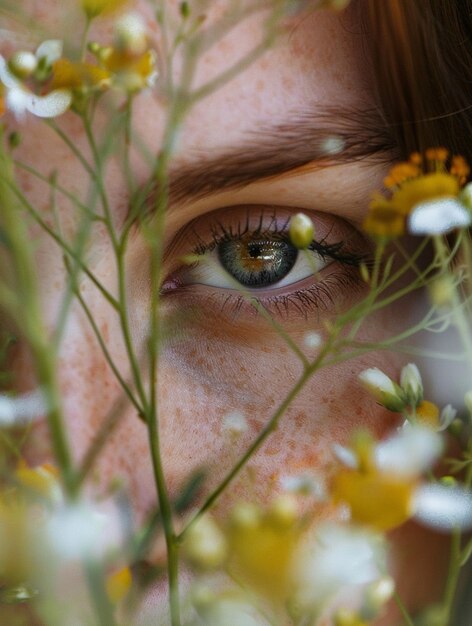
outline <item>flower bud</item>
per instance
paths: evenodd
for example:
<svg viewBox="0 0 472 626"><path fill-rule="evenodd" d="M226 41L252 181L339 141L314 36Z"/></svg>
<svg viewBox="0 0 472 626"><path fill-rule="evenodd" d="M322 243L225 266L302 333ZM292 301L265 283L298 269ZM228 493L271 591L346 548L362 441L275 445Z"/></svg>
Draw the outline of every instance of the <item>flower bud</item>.
<svg viewBox="0 0 472 626"><path fill-rule="evenodd" d="M117 48L123 50L132 55L139 55L144 53L147 47L147 36L145 23L139 15L135 13L129 13L116 21L115 26L115 39Z"/></svg>
<svg viewBox="0 0 472 626"><path fill-rule="evenodd" d="M8 65L11 72L18 78L22 80L26 79L32 75L37 66L37 58L33 53L26 51L18 51L10 59Z"/></svg>
<svg viewBox="0 0 472 626"><path fill-rule="evenodd" d="M451 276L444 276L436 279L428 286L429 297L433 305L443 308L450 307L453 302L455 292L455 288Z"/></svg>
<svg viewBox="0 0 472 626"><path fill-rule="evenodd" d="M402 389L387 376L387 375L377 368L370 368L359 373L359 379L368 392L381 404L386 408L395 412L401 412L405 407L405 402Z"/></svg>
<svg viewBox="0 0 472 626"><path fill-rule="evenodd" d="M295 247L299 249L306 249L312 243L314 236L314 226L312 220L306 215L302 213L298 213L290 220L289 231L290 240Z"/></svg>
<svg viewBox="0 0 472 626"><path fill-rule="evenodd" d="M187 532L183 546L183 551L188 561L194 566L205 570L218 568L223 563L227 555L227 545L224 535L210 516L204 515L193 524Z"/></svg>
<svg viewBox="0 0 472 626"><path fill-rule="evenodd" d="M408 403L412 406L416 406L423 400L423 388L421 376L417 366L412 363L410 363L402 368L400 379L400 385L406 397Z"/></svg>

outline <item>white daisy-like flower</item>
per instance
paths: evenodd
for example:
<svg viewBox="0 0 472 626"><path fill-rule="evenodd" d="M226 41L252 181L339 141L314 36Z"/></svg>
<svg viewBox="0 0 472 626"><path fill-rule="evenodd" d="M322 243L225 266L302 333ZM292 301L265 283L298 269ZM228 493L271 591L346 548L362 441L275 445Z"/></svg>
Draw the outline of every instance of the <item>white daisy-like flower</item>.
<svg viewBox="0 0 472 626"><path fill-rule="evenodd" d="M461 201L455 198L439 198L432 200L418 203L413 209L408 218L408 231L414 235L440 235L448 233L455 229L464 228L470 225L472 220L471 213Z"/></svg>
<svg viewBox="0 0 472 626"><path fill-rule="evenodd" d="M0 54L0 80L6 89L5 101L7 110L11 111L18 120L22 120L27 112L31 113L40 118L52 118L63 114L69 109L72 103L72 92L68 89L56 89L42 96L34 93L25 85L21 81L10 69L7 61ZM34 55L37 62L42 61L48 65L54 63L62 54L62 43L57 40L48 40L41 44ZM32 63L31 58L28 63Z"/></svg>

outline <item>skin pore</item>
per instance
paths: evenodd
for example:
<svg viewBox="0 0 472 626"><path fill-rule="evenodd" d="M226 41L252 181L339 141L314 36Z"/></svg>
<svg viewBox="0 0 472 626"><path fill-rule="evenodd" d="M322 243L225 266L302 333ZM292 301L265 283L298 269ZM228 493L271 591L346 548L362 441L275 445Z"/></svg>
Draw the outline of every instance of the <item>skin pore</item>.
<svg viewBox="0 0 472 626"><path fill-rule="evenodd" d="M224 234L282 229L292 215L304 210L315 222L315 239L328 246L343 243L340 258L322 257L324 265L315 279L302 266L296 279L287 276L282 286L267 286L260 291L260 301L299 347L308 331L324 332L324 322L353 306L365 291L355 262L372 254L371 245L359 231L372 190L379 189L395 150L376 121L368 59L363 56L362 35L354 12L309 11L285 18L273 46L242 72L192 107L179 132L171 165L171 202L166 218L161 309L164 336L159 362L158 395L161 446L165 475L171 497L177 494L192 473L204 467L207 475L203 493L210 493L250 444L301 375L301 362L271 325L249 305L238 300L237 292L218 274L215 250ZM232 502L248 497L264 503L277 492L278 475L308 469L328 479L334 442L346 444L355 428L368 427L379 439L398 425L390 412L376 405L357 383L357 373L375 365L395 377L405 360L392 353L374 353L321 370L305 386L287 410L278 427L217 504L216 514L221 517ZM82 460L105 418L123 394L79 305L73 304L60 350L58 370L70 445L75 462ZM98 459L90 480L90 490L101 494L118 477L128 489L137 527L157 504L146 428L130 404L112 432ZM431 533L409 523L394 535L394 561L399 593L413 612L440 594L448 546ZM47 175L56 171L60 184L86 201L89 177L71 152L47 126L29 117L20 127L24 139L15 156ZM145 348L152 282L147 263L149 249L138 226L130 237L126 257L128 299L133 341L139 355ZM266 10L253 13L212 46L198 60L193 89L206 84L249 51L262 36ZM55 326L66 279L61 252L38 226L32 228L44 316L51 333ZM90 282L82 278L81 292L123 378L131 376L117 314ZM166 110L163 94L148 90L135 99L132 127L153 156L161 149ZM400 331L416 313L413 302L402 301L372 315L358 336L369 341ZM92 270L111 293L116 293L117 273L111 243L99 224L93 230L87 253ZM127 187L120 165L111 159L105 177L115 226L119 230L129 210ZM47 186L22 171L18 176L24 191L50 225L55 223ZM50 441L45 421L35 425L24 452L33 464L51 458ZM11 356L17 389L28 390L36 385L26 347L19 343ZM47 23L52 35L68 11L58 2L27 3L29 12ZM74 115L69 112L57 121L61 128L85 154L89 154L84 134ZM224 416L238 410L246 416L249 429L233 442L223 428ZM66 237L72 237L78 218L64 198L57 198L60 226ZM214 260L205 273L182 263L181 258L198 250ZM163 45L149 5L143 1L134 5L147 21L157 51ZM137 152L133 154L132 165L136 186L144 186L152 172ZM232 0L214 0L206 13L208 26L219 22ZM333 135L345 138L345 154L323 155L323 141ZM107 123L106 112L100 113L94 130L99 138ZM109 25L103 20L93 33L97 39L107 36ZM148 557L152 562L162 557L162 547L158 544ZM319 518L334 515L328 507L320 506ZM383 624L396 623L393 611ZM177 3L168 2L170 12L177 10ZM311 359L318 348L306 348Z"/></svg>

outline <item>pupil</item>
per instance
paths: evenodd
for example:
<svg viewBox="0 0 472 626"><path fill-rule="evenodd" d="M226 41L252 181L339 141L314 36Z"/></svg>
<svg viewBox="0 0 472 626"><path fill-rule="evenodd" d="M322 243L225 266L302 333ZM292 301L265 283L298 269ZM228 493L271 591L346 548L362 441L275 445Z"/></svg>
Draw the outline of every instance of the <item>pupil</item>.
<svg viewBox="0 0 472 626"><path fill-rule="evenodd" d="M276 284L289 273L295 264L299 252L289 241L264 239L256 240L247 238L222 242L217 249L219 259L223 267L243 286L253 288L261 288Z"/></svg>

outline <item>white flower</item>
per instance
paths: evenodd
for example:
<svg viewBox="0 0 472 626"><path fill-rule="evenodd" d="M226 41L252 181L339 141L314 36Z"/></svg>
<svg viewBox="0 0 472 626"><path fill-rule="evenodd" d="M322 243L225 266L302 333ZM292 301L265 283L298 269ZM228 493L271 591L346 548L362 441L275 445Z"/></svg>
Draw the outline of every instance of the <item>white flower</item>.
<svg viewBox="0 0 472 626"><path fill-rule="evenodd" d="M393 411L400 411L404 408L405 404L400 387L393 382L386 374L379 369L374 367L363 371L359 375L359 379L363 385L380 404Z"/></svg>
<svg viewBox="0 0 472 626"><path fill-rule="evenodd" d="M457 527L463 531L472 529L472 493L468 490L460 486L447 486L440 484L427 484L420 487L416 490L413 504L415 509L415 519L437 530L449 531Z"/></svg>
<svg viewBox="0 0 472 626"><path fill-rule="evenodd" d="M397 434L390 438L377 444L374 454L375 464L379 471L403 477L416 477L432 467L443 451L442 437L430 428L418 425L410 425L401 429Z"/></svg>
<svg viewBox="0 0 472 626"><path fill-rule="evenodd" d="M295 567L294 579L296 583L295 604L300 611L319 610L334 600L337 595L346 592L348 588L369 584L380 578L385 560L385 548L380 535L348 526L330 524L321 527L315 535L302 545Z"/></svg>
<svg viewBox="0 0 472 626"><path fill-rule="evenodd" d="M11 72L5 59L0 54L0 80L6 88L6 106L18 119L22 119L28 111L40 118L49 118L56 117L64 113L70 108L72 101L72 92L67 89L57 89L43 96L35 94L26 86ZM35 55L38 62L44 59L46 63L50 65L62 55L62 43L57 40L49 40L42 43L38 48Z"/></svg>
<svg viewBox="0 0 472 626"><path fill-rule="evenodd" d="M56 508L52 513L45 526L45 547L61 561L79 561L85 559L100 560L106 552L115 549L120 545L122 532L118 517L118 513L105 504L93 506L91 503L83 502L67 503Z"/></svg>
<svg viewBox="0 0 472 626"><path fill-rule="evenodd" d="M47 410L43 394L38 388L32 392L13 397L5 395L0 395L0 427L20 426L25 425L44 415Z"/></svg>
<svg viewBox="0 0 472 626"><path fill-rule="evenodd" d="M471 215L464 204L455 198L442 198L418 203L413 209L408 218L408 229L411 234L418 235L438 235L445 234L455 229L469 226L472 220Z"/></svg>
<svg viewBox="0 0 472 626"><path fill-rule="evenodd" d="M423 398L423 388L421 376L418 368L414 363L410 363L405 366L402 369L400 377L400 385L406 396L409 403L414 406L420 403Z"/></svg>

